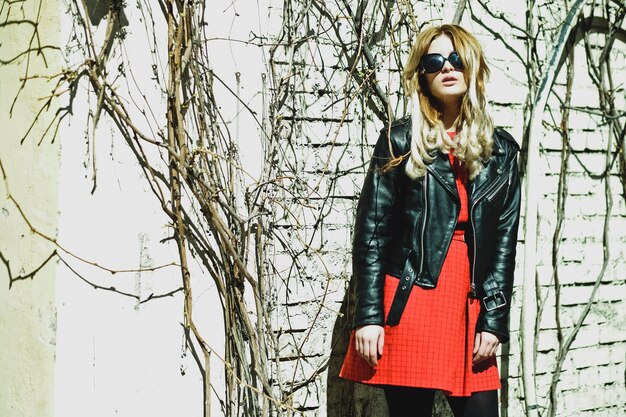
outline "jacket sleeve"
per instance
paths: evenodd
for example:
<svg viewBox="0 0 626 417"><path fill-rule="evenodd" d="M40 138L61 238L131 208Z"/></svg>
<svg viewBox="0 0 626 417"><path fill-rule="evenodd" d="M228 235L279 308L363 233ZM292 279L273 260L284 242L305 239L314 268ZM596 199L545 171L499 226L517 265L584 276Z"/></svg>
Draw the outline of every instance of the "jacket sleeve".
<svg viewBox="0 0 626 417"><path fill-rule="evenodd" d="M385 273L384 264L388 257L387 251L392 238L394 219L394 210L396 199L398 178L400 177L403 164L382 174L380 169L390 161L391 155L390 148L392 142L388 129L383 129L375 146L357 206L352 251L353 277L354 282L356 305L353 323L353 327L357 327L370 324L384 325L383 292ZM398 156L398 150L394 148L394 155Z"/></svg>
<svg viewBox="0 0 626 417"><path fill-rule="evenodd" d="M501 343L506 343L509 339L508 325L513 284L518 229L520 214L521 192L520 181L517 160L518 146L509 143L511 156L508 160L508 166L509 184L502 211L499 220L493 258L483 286L486 296L482 299L483 303L477 326L477 331L485 331L495 334L499 339Z"/></svg>

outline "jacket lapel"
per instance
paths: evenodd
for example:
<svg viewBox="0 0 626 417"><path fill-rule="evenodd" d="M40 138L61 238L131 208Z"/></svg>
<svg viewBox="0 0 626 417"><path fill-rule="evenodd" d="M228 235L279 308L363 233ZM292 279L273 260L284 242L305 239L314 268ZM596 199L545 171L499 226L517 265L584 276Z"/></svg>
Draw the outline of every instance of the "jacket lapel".
<svg viewBox="0 0 626 417"><path fill-rule="evenodd" d="M488 189L490 185L497 177L497 164L493 156L483 168L478 175L474 180L470 182L470 186L468 191L470 195L470 201L474 201L475 197L479 195L484 190Z"/></svg>
<svg viewBox="0 0 626 417"><path fill-rule="evenodd" d="M478 175L473 181L470 181L468 189L469 199L470 203L474 201L484 190L488 190L491 185L499 178L502 172L502 168L499 163L500 159L499 156L504 154L504 152L499 145L497 141L495 141L492 155Z"/></svg>
<svg viewBox="0 0 626 417"><path fill-rule="evenodd" d="M427 165L427 169L438 182L451 194L455 201L460 202L452 168L450 164L448 155L438 151L434 156L433 162Z"/></svg>

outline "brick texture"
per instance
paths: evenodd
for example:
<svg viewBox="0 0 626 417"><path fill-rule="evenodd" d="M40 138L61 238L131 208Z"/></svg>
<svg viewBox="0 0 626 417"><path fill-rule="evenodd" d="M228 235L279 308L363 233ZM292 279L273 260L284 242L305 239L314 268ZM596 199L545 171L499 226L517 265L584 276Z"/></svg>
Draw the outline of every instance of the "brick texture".
<svg viewBox="0 0 626 417"><path fill-rule="evenodd" d="M276 224L282 237L273 254L277 270L275 321L281 358L275 370L284 383L306 382L292 397L294 406L306 416L385 416L386 408L380 391L337 379L337 371L345 353L350 327L350 246L355 207L372 146L382 125L371 103L358 94L358 88L371 88L367 83L360 85L349 75L351 67L344 57L339 57L334 42L349 42L348 54L353 54L358 39L347 11L325 2L338 17L336 32L325 32L323 46L304 45L295 52L297 87L291 98L290 117L282 121L293 133L283 147L290 153L280 163L296 167L300 176L292 181L292 193L276 194L282 205L276 209ZM614 154L615 142L602 118L585 111L571 111L568 130L570 153L566 174L567 189L562 213L557 206L563 137L559 129L561 113L560 102L553 96L544 118L545 131L541 141L541 189L532 191L541 193L537 259L539 310L537 337L536 385L542 412L549 406L549 391L561 347L573 331L594 291L594 282L601 280L587 315L564 359L557 388L557 416L623 416L626 400L624 382L626 339L626 211L616 162L604 177L598 177L606 168L608 145ZM485 28L470 18L467 10L462 23L477 35L486 49L492 72L488 92L495 123L508 129L521 144L524 130L524 103L530 93L525 66L515 55L525 58L525 44L520 32L483 10L477 2L470 1L473 13L489 25ZM518 267L511 317L511 344L500 351L503 416L523 416L519 336L522 270ZM407 113L398 93L398 63L387 39L367 44L375 58L377 86L387 95L395 117ZM598 112L598 91L588 74L584 47L576 46L575 84L571 104ZM431 2L417 1L414 6L420 24L432 18L450 21L455 8L433 6ZM525 28L525 5L517 1L515 10L503 2L491 2L496 17L502 10L510 22ZM542 23L553 30L566 12L565 2L549 2L538 6L548 16ZM394 35L399 57L404 60L412 38L404 28ZM626 79L625 49L622 44L616 54L614 80ZM552 45L548 30L537 42L539 57L546 57ZM376 28L382 16L369 6L362 24ZM565 66L554 90L561 99L565 93ZM562 224L557 253L553 254L554 232L560 219ZM522 265L523 240L531 231L520 230L518 265ZM366 74L370 69L363 59L352 70ZM438 402L436 415L447 416L446 407ZM294 67L284 64L275 67L286 74ZM399 18L399 10L392 10L392 21ZM555 270L560 284L555 288ZM610 183L608 195L604 183Z"/></svg>

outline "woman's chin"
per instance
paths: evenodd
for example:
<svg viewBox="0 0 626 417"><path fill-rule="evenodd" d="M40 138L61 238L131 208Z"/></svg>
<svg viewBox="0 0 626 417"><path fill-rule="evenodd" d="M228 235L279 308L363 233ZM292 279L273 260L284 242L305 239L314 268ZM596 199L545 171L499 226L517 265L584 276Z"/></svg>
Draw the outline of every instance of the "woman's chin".
<svg viewBox="0 0 626 417"><path fill-rule="evenodd" d="M466 92L466 90L458 88L453 88L449 87L442 91L437 94L432 94L440 101L448 103L448 102L461 100Z"/></svg>

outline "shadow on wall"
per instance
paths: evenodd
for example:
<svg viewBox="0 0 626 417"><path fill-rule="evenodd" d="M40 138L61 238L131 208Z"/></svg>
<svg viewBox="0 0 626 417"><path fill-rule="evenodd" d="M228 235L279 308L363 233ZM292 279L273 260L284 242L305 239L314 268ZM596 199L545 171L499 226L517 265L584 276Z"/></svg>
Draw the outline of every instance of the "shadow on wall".
<svg viewBox="0 0 626 417"><path fill-rule="evenodd" d="M352 285L345 292L340 311L334 326L332 336L332 346L330 355L327 382L327 417L387 417L388 413L383 392L380 388L372 387L342 379L338 377L350 339L352 316L354 309L353 300L351 296L353 294Z"/></svg>

